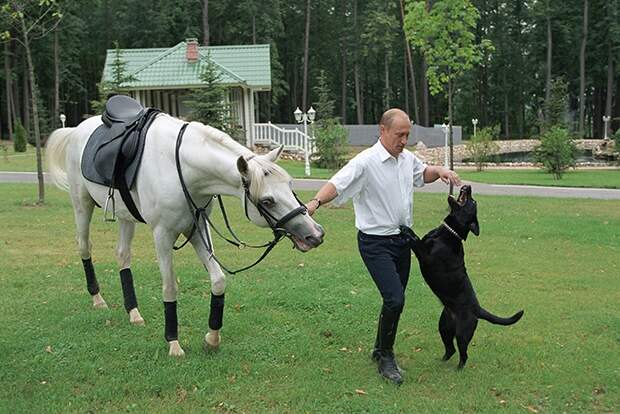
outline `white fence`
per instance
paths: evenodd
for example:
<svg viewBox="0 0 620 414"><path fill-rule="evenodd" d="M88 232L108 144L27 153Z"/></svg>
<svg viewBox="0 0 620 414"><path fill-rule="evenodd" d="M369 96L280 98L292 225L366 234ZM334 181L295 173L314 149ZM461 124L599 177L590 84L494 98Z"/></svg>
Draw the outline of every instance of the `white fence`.
<svg viewBox="0 0 620 414"><path fill-rule="evenodd" d="M290 151L297 151L311 154L313 150L312 139L311 137L296 129L283 129L269 122L267 123L257 123L253 125L253 144L278 146L283 145L285 150Z"/></svg>

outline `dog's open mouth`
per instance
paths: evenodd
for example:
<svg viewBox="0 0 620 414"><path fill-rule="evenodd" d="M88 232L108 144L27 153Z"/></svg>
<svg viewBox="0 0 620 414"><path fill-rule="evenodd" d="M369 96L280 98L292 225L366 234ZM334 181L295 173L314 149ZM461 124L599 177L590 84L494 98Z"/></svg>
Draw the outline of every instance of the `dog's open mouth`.
<svg viewBox="0 0 620 414"><path fill-rule="evenodd" d="M471 188L469 185L465 185L461 188L457 202L459 205L463 206L466 202L471 196Z"/></svg>

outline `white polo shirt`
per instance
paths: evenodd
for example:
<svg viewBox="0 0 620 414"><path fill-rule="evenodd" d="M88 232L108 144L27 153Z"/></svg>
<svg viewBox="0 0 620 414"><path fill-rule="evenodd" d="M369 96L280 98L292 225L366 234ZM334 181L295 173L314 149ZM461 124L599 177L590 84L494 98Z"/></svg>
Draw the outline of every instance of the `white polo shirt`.
<svg viewBox="0 0 620 414"><path fill-rule="evenodd" d="M367 234L380 235L391 235L398 234L400 225L411 226L412 221L413 187L420 187L424 185L423 173L427 165L405 148L399 155L397 159L390 155L381 142L377 141L372 147L363 151L353 158L329 180L335 187L338 195L332 202L336 205L341 205L349 199L353 200L357 229Z"/></svg>

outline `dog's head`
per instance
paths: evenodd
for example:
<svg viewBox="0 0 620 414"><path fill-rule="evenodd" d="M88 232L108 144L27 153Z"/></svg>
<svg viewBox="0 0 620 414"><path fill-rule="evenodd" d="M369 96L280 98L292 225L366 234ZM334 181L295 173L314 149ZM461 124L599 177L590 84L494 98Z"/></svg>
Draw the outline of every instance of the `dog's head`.
<svg viewBox="0 0 620 414"><path fill-rule="evenodd" d="M478 237L480 231L477 216L477 202L472 198L472 194L471 186L467 185L461 186L461 190L457 200L451 194L448 198L448 202L451 210L449 216L451 218L451 222L456 223L460 230L464 231L464 234L460 234L465 241L470 230L472 232Z"/></svg>

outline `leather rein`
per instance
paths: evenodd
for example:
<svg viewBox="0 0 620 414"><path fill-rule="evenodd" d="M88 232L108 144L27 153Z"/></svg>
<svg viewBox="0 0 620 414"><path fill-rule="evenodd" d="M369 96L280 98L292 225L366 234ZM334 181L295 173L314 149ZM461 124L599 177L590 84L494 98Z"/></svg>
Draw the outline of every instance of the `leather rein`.
<svg viewBox="0 0 620 414"><path fill-rule="evenodd" d="M300 205L279 219L275 217L263 206L259 203L254 203L250 197L249 184L246 180L242 178L242 184L244 188L244 209L246 217L250 220L247 209L247 203L251 202L266 221L273 232L274 239L261 245L254 245L241 241L234 232L231 227L220 195L214 195L203 207L199 207L191 196L183 178L179 154L185 130L189 124L185 123L181 128L177 137L175 151L175 163L181 186L193 219L193 226L186 240L179 246L174 246L173 250L178 250L185 246L197 231L202 243L210 255L220 266L223 270L232 275L249 269L260 263L283 238L292 234L283 227L287 222L300 214L306 214L307 209L294 192L294 196ZM249 265L236 270L230 270L215 256L212 244L208 234L208 225L224 240L240 249L247 247L252 248L266 248L256 261ZM220 232L210 219L207 210L214 199L217 199L226 227L232 238L231 240ZM202 222L206 232L200 231L199 223Z"/></svg>

